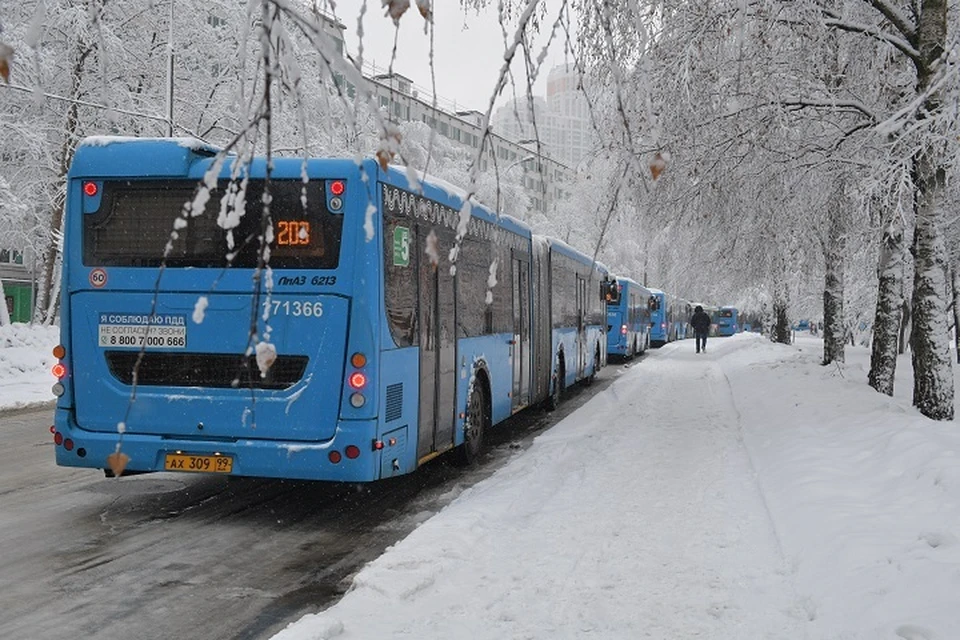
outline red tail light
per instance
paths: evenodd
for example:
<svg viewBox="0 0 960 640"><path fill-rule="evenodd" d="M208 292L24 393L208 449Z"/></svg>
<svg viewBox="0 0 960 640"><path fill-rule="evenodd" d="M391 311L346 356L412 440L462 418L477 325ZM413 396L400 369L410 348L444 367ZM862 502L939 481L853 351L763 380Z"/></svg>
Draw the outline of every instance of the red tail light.
<svg viewBox="0 0 960 640"><path fill-rule="evenodd" d="M350 376L348 381L351 387L355 389L361 389L365 386L367 381L366 377L363 373L359 372L355 372Z"/></svg>
<svg viewBox="0 0 960 640"><path fill-rule="evenodd" d="M83 192L88 196L92 197L97 195L98 191L98 185L94 182L85 182L83 185Z"/></svg>
<svg viewBox="0 0 960 640"><path fill-rule="evenodd" d="M621 327L620 332L622 335L626 335L628 331L628 328L626 324L623 324Z"/></svg>
<svg viewBox="0 0 960 640"><path fill-rule="evenodd" d="M66 375L66 367L61 363L56 363L51 369L52 374L58 379L63 379Z"/></svg>

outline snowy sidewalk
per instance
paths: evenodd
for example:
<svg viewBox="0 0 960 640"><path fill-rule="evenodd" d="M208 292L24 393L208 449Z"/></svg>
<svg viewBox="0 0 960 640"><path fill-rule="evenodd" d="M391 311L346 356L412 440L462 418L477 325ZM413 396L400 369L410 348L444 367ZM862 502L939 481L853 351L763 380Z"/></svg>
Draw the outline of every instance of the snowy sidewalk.
<svg viewBox="0 0 960 640"><path fill-rule="evenodd" d="M51 389L56 380L51 372L51 368L57 361L52 354L52 349L59 341L59 329L55 327L43 327L36 325L15 324L0 326L0 412L31 407L51 406L55 399Z"/></svg>
<svg viewBox="0 0 960 640"><path fill-rule="evenodd" d="M752 640L805 638L806 614L795 591L744 443L737 411L719 359L737 344L712 341L709 354L694 355L691 342L664 348L628 368L615 369L621 377L487 481L476 486L360 572L351 591L333 608L288 627L276 639L457 638L547 638Z"/></svg>

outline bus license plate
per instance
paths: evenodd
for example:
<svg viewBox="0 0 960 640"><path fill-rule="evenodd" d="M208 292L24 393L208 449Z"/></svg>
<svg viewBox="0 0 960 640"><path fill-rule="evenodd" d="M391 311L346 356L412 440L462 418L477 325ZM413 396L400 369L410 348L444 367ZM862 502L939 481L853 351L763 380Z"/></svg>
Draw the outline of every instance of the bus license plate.
<svg viewBox="0 0 960 640"><path fill-rule="evenodd" d="M195 472L222 473L231 473L233 461L231 456L175 454L166 454L164 469L168 471Z"/></svg>

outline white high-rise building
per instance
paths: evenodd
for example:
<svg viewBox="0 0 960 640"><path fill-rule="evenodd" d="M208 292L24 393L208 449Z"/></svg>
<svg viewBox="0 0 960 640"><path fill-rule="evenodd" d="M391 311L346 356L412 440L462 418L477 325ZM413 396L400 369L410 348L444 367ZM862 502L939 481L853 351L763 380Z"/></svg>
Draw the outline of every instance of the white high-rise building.
<svg viewBox="0 0 960 640"><path fill-rule="evenodd" d="M529 97L512 100L497 110L493 119L494 131L508 139L527 140L538 138L544 146L547 155L569 167L575 167L582 158L592 150L593 137L591 133L588 102L579 86L580 77L571 65L562 65L553 68L548 74L546 99L533 95L533 110L531 111Z"/></svg>

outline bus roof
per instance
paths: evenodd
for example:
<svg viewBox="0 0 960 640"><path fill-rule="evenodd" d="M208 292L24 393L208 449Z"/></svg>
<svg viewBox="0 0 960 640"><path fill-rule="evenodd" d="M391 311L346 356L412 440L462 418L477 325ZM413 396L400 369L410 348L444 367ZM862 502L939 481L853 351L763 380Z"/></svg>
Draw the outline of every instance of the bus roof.
<svg viewBox="0 0 960 640"><path fill-rule="evenodd" d="M194 138L173 138L106 136L91 136L82 140L76 151L70 170L70 177L183 177L200 180L212 164L212 160L222 149ZM418 193L459 211L468 193L440 178L424 174L416 169L390 165L384 171L373 158L358 161L346 158L309 158L286 156L272 158L272 175L277 178L296 179L301 178L306 162L306 173L310 176L312 168L323 164L326 173L336 171L349 178L361 170L376 181L383 180L403 189ZM523 222L513 217L497 213L472 198L471 214L490 220L497 220L506 228L529 237L533 230ZM264 157L257 157L250 163L249 174L256 177L266 175L266 162ZM232 164L238 157L229 153L219 174L221 179L229 176Z"/></svg>
<svg viewBox="0 0 960 640"><path fill-rule="evenodd" d="M606 265L599 261L594 260L589 256L561 240L553 237L543 236L544 240L551 248L556 250L560 253L580 262L584 264L593 266L604 275L609 274L609 270Z"/></svg>

